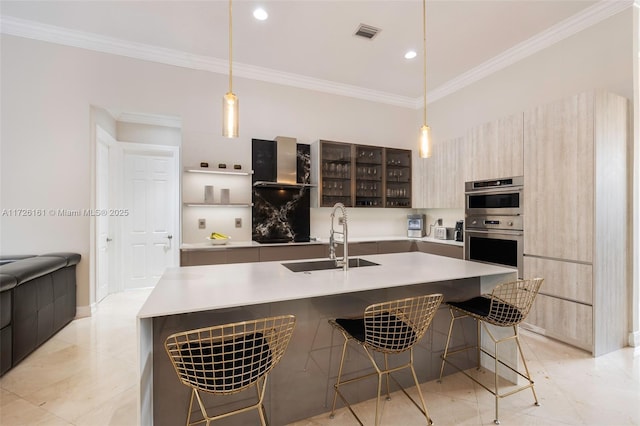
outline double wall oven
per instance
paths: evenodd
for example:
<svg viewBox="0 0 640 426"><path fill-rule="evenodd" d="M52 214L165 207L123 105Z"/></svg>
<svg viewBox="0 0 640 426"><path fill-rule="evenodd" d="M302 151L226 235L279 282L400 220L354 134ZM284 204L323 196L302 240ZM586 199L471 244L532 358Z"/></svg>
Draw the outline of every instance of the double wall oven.
<svg viewBox="0 0 640 426"><path fill-rule="evenodd" d="M465 182L465 259L517 268L519 278L523 275L523 205L523 176L499 179L469 182Z"/></svg>

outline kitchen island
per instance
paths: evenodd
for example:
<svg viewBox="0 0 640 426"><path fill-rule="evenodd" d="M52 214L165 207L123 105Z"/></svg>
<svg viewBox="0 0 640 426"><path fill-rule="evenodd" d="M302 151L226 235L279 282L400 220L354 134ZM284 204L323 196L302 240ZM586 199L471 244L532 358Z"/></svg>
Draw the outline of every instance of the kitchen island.
<svg viewBox="0 0 640 426"><path fill-rule="evenodd" d="M267 262L170 268L165 273L138 314L140 385L140 425L170 425L184 423L190 394L188 388L180 384L163 347L165 337L175 332L206 326L290 313L297 316L297 325L286 355L270 376L265 404L272 424L279 425L309 417L329 410L340 351L341 338L334 336L327 322L328 318L359 315L371 303L429 293L442 293L446 300L463 300L491 290L496 284L515 279L517 274L515 269L501 267L416 252L361 256L379 265L349 269L346 273L340 269L308 272L292 272L280 262ZM429 331L415 349L415 362L420 382L434 379L438 374L448 327L449 313L443 305ZM375 393L375 386L366 381L355 386L351 399L358 400L370 399ZM366 366L365 359L355 352L344 371L353 371ZM476 330L472 323L466 323L464 337L474 343ZM238 416L238 423L253 421L252 417ZM399 381L410 385L410 378L399 376Z"/></svg>

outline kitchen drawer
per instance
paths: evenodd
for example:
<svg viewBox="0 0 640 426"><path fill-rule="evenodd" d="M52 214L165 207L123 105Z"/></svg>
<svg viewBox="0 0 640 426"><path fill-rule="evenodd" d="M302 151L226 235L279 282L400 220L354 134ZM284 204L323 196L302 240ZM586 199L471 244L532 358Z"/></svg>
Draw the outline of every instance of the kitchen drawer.
<svg viewBox="0 0 640 426"><path fill-rule="evenodd" d="M237 263L258 262L260 258L260 252L259 248L255 247L256 248L229 248L225 250L226 258L226 263L230 264Z"/></svg>
<svg viewBox="0 0 640 426"><path fill-rule="evenodd" d="M244 247L240 248L236 247L234 248L222 248L214 250L195 250L181 251L180 257L180 262L181 266L189 266L208 265L234 263L259 262L259 248Z"/></svg>
<svg viewBox="0 0 640 426"><path fill-rule="evenodd" d="M197 250L181 251L180 256L180 266L194 266L203 265L222 264L226 263L225 249L220 249L218 250Z"/></svg>
<svg viewBox="0 0 640 426"><path fill-rule="evenodd" d="M540 290L542 294L558 297L584 303L592 306L593 298L592 284L593 274L593 267L592 265L526 256L524 258L524 276L528 278L541 277L545 280Z"/></svg>
<svg viewBox="0 0 640 426"><path fill-rule="evenodd" d="M417 241L417 250L421 252L431 254L455 258L460 259L464 259L464 247L455 245L436 243L421 241Z"/></svg>
<svg viewBox="0 0 640 426"><path fill-rule="evenodd" d="M531 310L522 327L559 340L586 350L590 352L593 350L593 311L591 306L549 296L538 294Z"/></svg>
<svg viewBox="0 0 640 426"><path fill-rule="evenodd" d="M403 253L413 251L415 251L415 242L408 240L401 240L397 241L378 241L378 254L393 253Z"/></svg>
<svg viewBox="0 0 640 426"><path fill-rule="evenodd" d="M260 247L260 262L269 261L292 260L302 259L306 259L327 257L326 246L321 244L299 245L292 244L291 245Z"/></svg>
<svg viewBox="0 0 640 426"><path fill-rule="evenodd" d="M350 243L348 248L349 252L349 257L378 254L378 242L360 242L358 243ZM343 256L343 244L338 244L336 251L336 256L340 257Z"/></svg>

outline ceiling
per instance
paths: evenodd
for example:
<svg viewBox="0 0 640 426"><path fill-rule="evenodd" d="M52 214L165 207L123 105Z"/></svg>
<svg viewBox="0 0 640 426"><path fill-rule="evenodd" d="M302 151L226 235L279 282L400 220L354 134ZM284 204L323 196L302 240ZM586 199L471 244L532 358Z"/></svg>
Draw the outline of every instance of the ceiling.
<svg viewBox="0 0 640 426"><path fill-rule="evenodd" d="M335 0L314 1L308 0L235 0L233 4L233 61L239 65L254 66L396 96L417 99L422 96L422 2L418 0L407 1ZM0 9L3 18L17 18L71 29L220 60L228 61L228 1L11 1L1 0ZM518 1L514 0L492 1L436 1L428 0L427 5L427 84L430 92L518 46L595 8L603 2L581 0L561 1ZM382 28L381 32L372 41L352 35L360 23ZM251 14L256 5L268 10L269 18L265 21L257 21ZM410 49L415 49L419 55L413 60L404 59L403 54Z"/></svg>

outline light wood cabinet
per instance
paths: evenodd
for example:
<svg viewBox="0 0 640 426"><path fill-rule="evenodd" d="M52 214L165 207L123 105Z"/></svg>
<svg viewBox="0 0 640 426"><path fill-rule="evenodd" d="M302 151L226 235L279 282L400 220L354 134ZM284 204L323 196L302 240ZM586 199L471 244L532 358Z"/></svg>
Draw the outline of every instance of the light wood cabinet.
<svg viewBox="0 0 640 426"><path fill-rule="evenodd" d="M541 289L541 296L527 322L533 329L587 349L597 356L625 346L627 339L627 290L628 286L627 213L628 179L627 175L628 129L628 99L601 91L591 91L527 111L525 115L524 154L526 159L524 170L525 276L540 276L546 280Z"/></svg>
<svg viewBox="0 0 640 426"><path fill-rule="evenodd" d="M519 113L510 116L501 118L472 128L466 132L464 143L464 165L465 181L470 181L501 178L523 175L523 114Z"/></svg>
<svg viewBox="0 0 640 426"><path fill-rule="evenodd" d="M593 95L585 93L547 105L538 107L525 113L525 155L527 160L525 165L524 214L526 226L524 245L525 253L554 258L586 262L592 262L594 214L594 180Z"/></svg>
<svg viewBox="0 0 640 426"><path fill-rule="evenodd" d="M421 191L416 198L418 208L450 208L461 209L465 207L464 182L469 181L501 178L524 175L523 130L523 113L518 113L476 126L466 131L464 136L448 140L435 142L431 158L423 160L421 164L422 171L417 188Z"/></svg>
<svg viewBox="0 0 640 426"><path fill-rule="evenodd" d="M463 209L465 204L464 191L464 177L462 161L463 156L462 151L464 147L464 137L441 141L434 143L432 155L429 159L424 160L422 182L421 188L424 192L424 204L423 208L440 208Z"/></svg>
<svg viewBox="0 0 640 426"><path fill-rule="evenodd" d="M527 323L523 325L532 331L537 332L591 352L594 344L593 315L593 306L573 302L545 295L539 293L527 318Z"/></svg>
<svg viewBox="0 0 640 426"><path fill-rule="evenodd" d="M524 276L531 277L539 275L544 277L545 280L540 292L547 295L565 299L571 301L585 304L592 305L593 301L593 287L592 283L593 275L593 266L590 264L583 264L558 260L525 256L523 268Z"/></svg>

